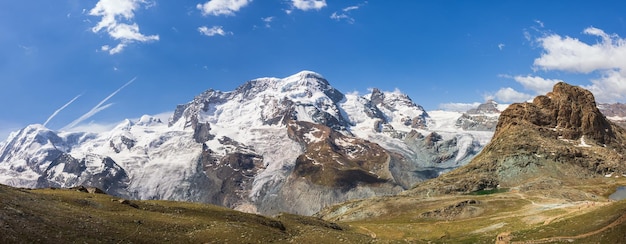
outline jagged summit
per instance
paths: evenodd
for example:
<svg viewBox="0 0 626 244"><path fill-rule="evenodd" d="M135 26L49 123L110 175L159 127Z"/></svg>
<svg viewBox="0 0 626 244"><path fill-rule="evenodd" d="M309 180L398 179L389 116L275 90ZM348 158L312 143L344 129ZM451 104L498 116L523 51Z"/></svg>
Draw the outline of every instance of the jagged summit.
<svg viewBox="0 0 626 244"><path fill-rule="evenodd" d="M559 182L556 184L580 184L580 180L607 175L626 173L625 154L626 156L626 132L620 127L607 120L597 108L592 93L584 89L561 82L555 85L552 92L536 98L531 102L512 104L500 115L495 134L490 143L467 165L413 189L409 194L424 194L431 189L438 193L468 192L499 187L522 187L519 189L532 189L538 180L544 182Z"/></svg>
<svg viewBox="0 0 626 244"><path fill-rule="evenodd" d="M525 125L537 128L548 129L552 131L551 136L569 140L578 140L583 137L587 140L593 140L593 143L600 145L615 143L622 143L617 138L612 125L599 110L596 105L595 100L591 92L580 87L574 86L561 82L555 85L553 91L545 95L539 96L534 99L532 103L513 104L501 114L498 126L495 133L494 138L504 131L508 131L512 125L516 127Z"/></svg>
<svg viewBox="0 0 626 244"><path fill-rule="evenodd" d="M344 95L333 87L319 74L308 71L303 71L294 75L284 78L259 78L247 82L230 92L223 92L210 89L197 96L190 103L178 106L169 122L170 126L176 124L181 118L185 118L184 126L186 127L194 121L199 122L219 123L221 121L229 121L246 125L246 127L262 125L284 124L287 118L295 118L299 120L323 123L337 129L345 127L347 123L336 104L344 99Z"/></svg>
<svg viewBox="0 0 626 244"><path fill-rule="evenodd" d="M477 108L468 110L467 113L470 114L496 114L501 112L498 107L498 103L496 101L489 99L491 100L488 100L484 103L480 104Z"/></svg>

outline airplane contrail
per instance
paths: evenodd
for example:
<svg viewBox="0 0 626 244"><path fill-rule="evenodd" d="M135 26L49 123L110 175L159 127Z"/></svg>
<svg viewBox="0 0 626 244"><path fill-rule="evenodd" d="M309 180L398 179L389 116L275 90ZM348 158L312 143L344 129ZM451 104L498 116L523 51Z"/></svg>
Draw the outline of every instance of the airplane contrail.
<svg viewBox="0 0 626 244"><path fill-rule="evenodd" d="M79 94L64 105L58 109L53 112L43 124L44 128L46 126L48 122L54 118L57 114L68 106L72 103L83 94Z"/></svg>
<svg viewBox="0 0 626 244"><path fill-rule="evenodd" d="M94 107L92 109L61 129L62 130L66 130L70 129L74 127L78 124L91 117L101 111L113 105L113 103L111 103L104 105L103 104L108 100L119 92L124 88L129 85L137 79L137 77L135 77L129 81L112 93L101 101Z"/></svg>

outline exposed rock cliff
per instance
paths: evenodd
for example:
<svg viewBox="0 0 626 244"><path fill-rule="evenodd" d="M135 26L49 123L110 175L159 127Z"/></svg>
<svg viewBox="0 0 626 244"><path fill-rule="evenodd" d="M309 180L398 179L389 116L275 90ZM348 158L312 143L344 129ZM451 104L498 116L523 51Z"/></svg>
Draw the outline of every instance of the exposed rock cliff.
<svg viewBox="0 0 626 244"><path fill-rule="evenodd" d="M622 128L607 120L597 107L592 93L582 88L563 83L557 83L552 91L545 95L536 97L532 103L524 103L512 104L500 115L495 134L490 143L467 165L412 189L408 194L464 193L500 187L523 187L520 189L532 189L535 183L549 181L565 184L577 184L577 179L586 179L596 177L602 177L607 174L621 174L626 172L626 166L624 162L626 133Z"/></svg>

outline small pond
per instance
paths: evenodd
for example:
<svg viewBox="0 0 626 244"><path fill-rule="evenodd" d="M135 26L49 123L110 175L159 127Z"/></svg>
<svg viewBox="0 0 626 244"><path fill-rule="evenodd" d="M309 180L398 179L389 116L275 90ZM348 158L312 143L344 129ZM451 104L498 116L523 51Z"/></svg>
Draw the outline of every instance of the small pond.
<svg viewBox="0 0 626 244"><path fill-rule="evenodd" d="M626 199L626 186L619 186L614 193L609 196L609 199L618 201L621 200Z"/></svg>
<svg viewBox="0 0 626 244"><path fill-rule="evenodd" d="M498 193L508 192L510 190L507 188L494 188L496 189L482 190L478 191L469 193L469 195L488 195Z"/></svg>

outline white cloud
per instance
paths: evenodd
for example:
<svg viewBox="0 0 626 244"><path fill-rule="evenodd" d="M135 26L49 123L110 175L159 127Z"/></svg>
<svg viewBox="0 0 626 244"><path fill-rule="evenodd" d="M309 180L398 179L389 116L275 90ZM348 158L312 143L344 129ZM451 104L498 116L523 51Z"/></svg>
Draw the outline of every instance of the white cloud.
<svg viewBox="0 0 626 244"><path fill-rule="evenodd" d="M350 23L354 23L354 19L350 17L345 13L342 13L338 14L337 12L333 12L330 17L332 19L339 21L344 19Z"/></svg>
<svg viewBox="0 0 626 244"><path fill-rule="evenodd" d="M43 124L44 128L50 120L54 118L57 114L68 106L81 96L80 94L79 94L61 107L53 112Z"/></svg>
<svg viewBox="0 0 626 244"><path fill-rule="evenodd" d="M534 66L538 69L549 71L565 71L574 73L585 74L595 73L600 74L598 78L589 80L592 84L584 87L591 90L594 94L596 98L605 102L613 102L626 100L626 39L620 37L616 34L608 34L602 30L594 27L589 27L582 32L587 35L594 36L598 38L594 43L586 43L578 39L567 36L564 37L557 34L553 34L537 38L537 42L544 51L540 56L534 60Z"/></svg>
<svg viewBox="0 0 626 244"><path fill-rule="evenodd" d="M578 73L589 73L598 70L621 69L626 68L626 40L620 38L616 35L608 35L601 30L591 27L584 31L583 33L600 37L601 41L590 45L575 38L567 37L562 37L556 34L551 35L537 39L539 43L545 52L538 58L534 60L534 65L539 68L546 70L557 70L568 71Z"/></svg>
<svg viewBox="0 0 626 244"><path fill-rule="evenodd" d="M524 38L528 41L532 41L532 36L529 31L525 30L524 29L523 34Z"/></svg>
<svg viewBox="0 0 626 244"><path fill-rule="evenodd" d="M303 11L315 10L319 10L327 6L326 1L324 0L292 0L292 7ZM290 11L286 12L290 14Z"/></svg>
<svg viewBox="0 0 626 244"><path fill-rule="evenodd" d="M148 6L154 6L146 0L100 0L93 9L89 10L89 15L102 17L98 24L92 28L92 32L97 33L103 30L112 38L120 42L113 48L107 45L102 46L101 50L107 51L111 54L115 54L121 52L128 44L136 42L142 42L159 41L159 35L145 35L140 33L139 26L133 22L134 16L134 12L143 4Z"/></svg>
<svg viewBox="0 0 626 244"><path fill-rule="evenodd" d="M598 79L591 79L592 84L582 87L589 90L593 93L595 97L598 102L607 103L613 103L619 101L623 102L626 94L626 75L614 70L610 70L603 73L602 77Z"/></svg>
<svg viewBox="0 0 626 244"><path fill-rule="evenodd" d="M243 7L244 7L253 1L251 0L210 0L203 4L198 4L196 7L201 11L203 15L212 15L216 16L223 15L233 15L237 12Z"/></svg>
<svg viewBox="0 0 626 244"><path fill-rule="evenodd" d="M198 30L202 35L211 36L219 35L223 36L227 35L231 35L234 33L224 31L222 26L214 26L210 28L209 28L206 26L202 26L198 28Z"/></svg>
<svg viewBox="0 0 626 244"><path fill-rule="evenodd" d="M521 102L527 101L533 98L534 97L530 95L525 93L519 92L509 87L505 87L507 88L502 88L495 93L495 94L491 96L487 96L487 98L491 98L491 97L500 102L508 103Z"/></svg>
<svg viewBox="0 0 626 244"><path fill-rule="evenodd" d="M342 20L346 20L348 23L352 24L356 21L349 14L350 11L356 10L363 6L367 5L367 1L364 2L360 4L346 7L341 10L343 11L337 11L332 13L330 17L330 18L338 21Z"/></svg>
<svg viewBox="0 0 626 244"><path fill-rule="evenodd" d="M266 28L270 28L271 26L271 22L276 18L273 16L268 16L270 17L261 18L264 23L265 21L265 26Z"/></svg>
<svg viewBox="0 0 626 244"><path fill-rule="evenodd" d="M356 5L354 6L350 6L343 9L341 10L344 12L348 12L354 10L359 9L360 5Z"/></svg>
<svg viewBox="0 0 626 244"><path fill-rule="evenodd" d="M480 104L479 102L475 102L473 103L445 103L438 105L439 109L447 111L461 112L465 112L471 109L477 108Z"/></svg>
<svg viewBox="0 0 626 244"><path fill-rule="evenodd" d="M499 43L498 46L499 50L503 50L505 46L505 44L501 43Z"/></svg>
<svg viewBox="0 0 626 244"><path fill-rule="evenodd" d="M563 82L562 80L556 79L547 79L540 77L527 75L529 76L516 76L512 78L522 85L526 89L533 91L537 94L545 94L551 91L554 85L559 82Z"/></svg>
<svg viewBox="0 0 626 244"><path fill-rule="evenodd" d="M108 96L101 101L94 107L92 109L61 129L62 130L69 130L73 128L79 124L80 123L91 117L101 111L113 105L112 103L111 103L104 105L103 104L119 92L124 88L129 85L136 80L136 77L126 83Z"/></svg>
<svg viewBox="0 0 626 244"><path fill-rule="evenodd" d="M26 55L30 55L37 52L37 48L33 46L27 46L19 44L18 47L23 50Z"/></svg>
<svg viewBox="0 0 626 244"><path fill-rule="evenodd" d="M534 22L538 24L541 28L544 28L544 23L542 21L538 20L534 20Z"/></svg>

